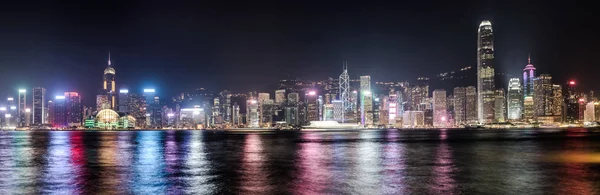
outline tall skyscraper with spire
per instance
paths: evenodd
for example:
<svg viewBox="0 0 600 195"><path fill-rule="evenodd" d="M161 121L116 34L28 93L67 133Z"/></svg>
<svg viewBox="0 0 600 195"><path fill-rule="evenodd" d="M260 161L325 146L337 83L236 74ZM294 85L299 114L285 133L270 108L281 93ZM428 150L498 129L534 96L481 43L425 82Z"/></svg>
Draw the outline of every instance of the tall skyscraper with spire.
<svg viewBox="0 0 600 195"><path fill-rule="evenodd" d="M493 32L491 22L487 20L485 20L480 23L478 30L477 66L478 104L478 118L480 123L490 123L495 119L494 114L495 82L494 78L495 74L494 69L494 49Z"/></svg>
<svg viewBox="0 0 600 195"><path fill-rule="evenodd" d="M104 70L103 79L103 88L104 90L107 94L109 102L111 109L115 109L116 107L116 90L115 75L115 71L113 67L111 65L110 54L109 52L108 61L108 65L106 69Z"/></svg>
<svg viewBox="0 0 600 195"><path fill-rule="evenodd" d="M536 68L531 63L531 59L529 55L528 59L528 63L524 69L523 72L523 98L526 97L533 97L534 91L534 84L535 72Z"/></svg>
<svg viewBox="0 0 600 195"><path fill-rule="evenodd" d="M343 71L341 75L339 77L339 90L340 98L343 109L341 116L342 122L346 121L345 117L345 113L349 111L351 111L351 106L349 96L350 89L349 86L349 76L347 70L347 65L345 61L343 64Z"/></svg>

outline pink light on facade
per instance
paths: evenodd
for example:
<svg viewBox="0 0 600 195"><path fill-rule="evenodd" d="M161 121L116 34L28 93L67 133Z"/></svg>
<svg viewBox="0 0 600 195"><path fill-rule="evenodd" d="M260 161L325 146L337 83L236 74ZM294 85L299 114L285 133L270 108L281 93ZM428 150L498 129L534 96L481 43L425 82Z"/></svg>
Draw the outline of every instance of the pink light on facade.
<svg viewBox="0 0 600 195"><path fill-rule="evenodd" d="M569 81L569 85L575 85L577 83L574 81Z"/></svg>
<svg viewBox="0 0 600 195"><path fill-rule="evenodd" d="M316 95L316 92L315 91L311 91L307 94L312 96Z"/></svg>

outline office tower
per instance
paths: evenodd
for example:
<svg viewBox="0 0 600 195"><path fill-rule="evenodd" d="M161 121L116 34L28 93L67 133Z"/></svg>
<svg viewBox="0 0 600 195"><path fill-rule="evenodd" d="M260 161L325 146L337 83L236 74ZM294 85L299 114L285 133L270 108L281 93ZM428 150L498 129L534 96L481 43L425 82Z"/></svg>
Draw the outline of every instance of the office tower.
<svg viewBox="0 0 600 195"><path fill-rule="evenodd" d="M231 92L227 91L229 90L225 90L219 93L220 105L220 112L223 122L227 124L231 123L232 112L231 107Z"/></svg>
<svg viewBox="0 0 600 195"><path fill-rule="evenodd" d="M478 102L477 89L473 86L469 86L465 89L466 97L466 108L465 110L467 123L471 123L470 124L479 122L478 121L478 105L477 107Z"/></svg>
<svg viewBox="0 0 600 195"><path fill-rule="evenodd" d="M129 108L130 101L128 89L121 89L119 90L118 101L119 99L118 106L118 111L123 113L127 113L129 114L131 112Z"/></svg>
<svg viewBox="0 0 600 195"><path fill-rule="evenodd" d="M446 91L442 89L437 89L433 91L433 126L436 127L444 127L446 126L447 116L447 108L446 95Z"/></svg>
<svg viewBox="0 0 600 195"><path fill-rule="evenodd" d="M211 124L213 125L217 124L221 124L222 123L221 119L220 106L220 99L217 97L216 96L213 100L212 112L212 116L211 117L212 121Z"/></svg>
<svg viewBox="0 0 600 195"><path fill-rule="evenodd" d="M323 97L319 95L317 100L318 112L318 118L319 120L323 120L324 102Z"/></svg>
<svg viewBox="0 0 600 195"><path fill-rule="evenodd" d="M270 94L268 93L258 93L258 99L257 99L259 104L263 104L269 100L270 98Z"/></svg>
<svg viewBox="0 0 600 195"><path fill-rule="evenodd" d="M424 119L424 112L422 111L405 111L402 118L403 118L402 121L403 122L402 126L405 128L413 128L424 127L425 124Z"/></svg>
<svg viewBox="0 0 600 195"><path fill-rule="evenodd" d="M30 122L26 121L26 117L27 113L25 113L25 109L27 108L26 99L26 90L24 89L19 89L18 92L18 105L17 112L18 120L17 118L18 126L18 127L22 127L26 126L27 122L28 123Z"/></svg>
<svg viewBox="0 0 600 195"><path fill-rule="evenodd" d="M529 96L528 96L524 98L523 114L524 112L523 119L528 122L533 122L535 115L534 102L533 97Z"/></svg>
<svg viewBox="0 0 600 195"><path fill-rule="evenodd" d="M590 102L586 104L584 114L584 122L592 122L596 121L595 110L594 112L595 107L594 102Z"/></svg>
<svg viewBox="0 0 600 195"><path fill-rule="evenodd" d="M467 123L466 114L466 88L464 87L455 87L453 91L454 95L454 113L455 125L459 125Z"/></svg>
<svg viewBox="0 0 600 195"><path fill-rule="evenodd" d="M505 122L506 120L506 116L505 118L506 112L506 99L504 95L504 90L502 89L498 89L495 91L494 108L494 122Z"/></svg>
<svg viewBox="0 0 600 195"><path fill-rule="evenodd" d="M339 77L339 89L340 99L342 103L343 107L343 111L341 117L341 122L345 122L346 118L345 113L351 111L352 107L350 103L350 95L349 76L348 74L346 62L344 62L342 74Z"/></svg>
<svg viewBox="0 0 600 195"><path fill-rule="evenodd" d="M247 122L246 126L249 128L258 128L259 126L259 106L257 100L253 99L249 99L246 103L247 103L247 113L246 111L247 117Z"/></svg>
<svg viewBox="0 0 600 195"><path fill-rule="evenodd" d="M579 122L580 118L579 117L579 96L580 96L576 87L576 82L574 81L569 81L566 88L567 88L565 100L565 118L567 123L575 123Z"/></svg>
<svg viewBox="0 0 600 195"><path fill-rule="evenodd" d="M323 112L321 121L333 121L334 119L334 105L332 104L324 104L322 108Z"/></svg>
<svg viewBox="0 0 600 195"><path fill-rule="evenodd" d="M307 114L307 120L308 122L313 121L318 121L319 119L318 100L318 96L315 91L311 91L306 94L306 96Z"/></svg>
<svg viewBox="0 0 600 195"><path fill-rule="evenodd" d="M494 78L495 74L494 69L494 40L492 26L490 22L491 21L483 20L479 26L477 44L478 44L477 57L477 67L478 75L477 73L478 107L478 118L480 123L491 123L494 119L494 103L495 97L494 93L495 87Z"/></svg>
<svg viewBox="0 0 600 195"><path fill-rule="evenodd" d="M234 104L232 106L232 121L231 123L233 127L237 127L241 125L240 108L240 106L236 103L238 102L234 102Z"/></svg>
<svg viewBox="0 0 600 195"><path fill-rule="evenodd" d="M389 94L389 98L387 103L388 111L388 120L387 124L391 125L395 125L396 123L396 118L400 116L399 113L399 108L401 105L400 103L399 105L398 93L397 93L393 90L391 90Z"/></svg>
<svg viewBox="0 0 600 195"><path fill-rule="evenodd" d="M285 102L285 97L286 93L285 89L280 89L275 91L275 103L277 104L281 104Z"/></svg>
<svg viewBox="0 0 600 195"><path fill-rule="evenodd" d="M96 98L96 111L99 111L103 109L109 109L110 107L110 103L107 95L97 95Z"/></svg>
<svg viewBox="0 0 600 195"><path fill-rule="evenodd" d="M300 124L299 116L298 107L294 106L286 106L284 109L285 120L288 125L290 125L295 126Z"/></svg>
<svg viewBox="0 0 600 195"><path fill-rule="evenodd" d="M35 87L37 88L33 88L33 100L32 104L33 108L33 119L32 124L40 126L40 125L45 124L44 123L46 119L46 112L45 114L46 108L46 99L45 101L46 93L46 89L45 89L41 87Z"/></svg>
<svg viewBox="0 0 600 195"><path fill-rule="evenodd" d="M376 126L379 125L380 113L380 108L381 104L380 99L379 97L375 97L371 96L373 100L372 103L372 112L371 110L372 116L372 124ZM387 116L386 117L387 119Z"/></svg>
<svg viewBox="0 0 600 195"><path fill-rule="evenodd" d="M361 92L366 91L371 91L371 80L370 76L366 75L368 76L360 76L360 90Z"/></svg>
<svg viewBox="0 0 600 195"><path fill-rule="evenodd" d="M340 122L344 122L344 102L341 100L334 100L332 101L333 109L333 120Z"/></svg>
<svg viewBox="0 0 600 195"><path fill-rule="evenodd" d="M162 111L162 107L160 103L160 99L157 95L153 98L153 102L151 106L151 127L156 128L162 128L163 121L162 121L164 113Z"/></svg>
<svg viewBox="0 0 600 195"><path fill-rule="evenodd" d="M146 123L146 118L147 110L146 112L147 107L145 98L144 96L137 93L129 93L128 91L127 96L127 108L130 112L128 114L132 116L136 119L136 123L135 126L138 127L145 127Z"/></svg>
<svg viewBox="0 0 600 195"><path fill-rule="evenodd" d="M524 69L523 72L523 97L527 97L528 96L533 97L534 93L534 86L535 72L536 68L531 63L531 59L529 56L528 61L528 63Z"/></svg>
<svg viewBox="0 0 600 195"><path fill-rule="evenodd" d="M112 109L116 109L116 90L115 75L115 71L113 67L111 65L110 56L110 52L109 54L108 61L108 65L106 69L104 70L103 79L103 89L106 93L110 108Z"/></svg>
<svg viewBox="0 0 600 195"><path fill-rule="evenodd" d="M145 101L145 108L146 114L145 112L146 119L143 121L146 121L145 127L151 127L153 123L153 117L152 112L154 104L154 99L156 91L155 89L151 88L147 88L142 91L145 93L143 93Z"/></svg>
<svg viewBox="0 0 600 195"><path fill-rule="evenodd" d="M551 79L553 78L547 74L541 74L539 77L534 79L534 96L533 94L534 102L535 116L552 116L552 107L551 103L552 103L553 96L552 92L553 92Z"/></svg>
<svg viewBox="0 0 600 195"><path fill-rule="evenodd" d="M82 125L83 116L83 112L81 96L76 92L66 92L64 93L65 101L65 117L66 123L69 127L80 126Z"/></svg>
<svg viewBox="0 0 600 195"><path fill-rule="evenodd" d="M362 91L361 94L361 124L366 126L374 124L373 123L373 94L369 91Z"/></svg>
<svg viewBox="0 0 600 195"><path fill-rule="evenodd" d="M56 128L63 128L68 127L67 118L67 111L66 100L65 96L56 96L53 102L52 102L50 110L52 110L52 120L53 118L52 126Z"/></svg>
<svg viewBox="0 0 600 195"><path fill-rule="evenodd" d="M429 80L426 78L419 78L416 86L409 87L408 96L409 97L408 101L409 105L407 109L410 110L419 110L423 111L421 105L421 104L425 103L427 98L428 98L428 92L429 86L427 82Z"/></svg>
<svg viewBox="0 0 600 195"><path fill-rule="evenodd" d="M522 89L519 78L513 78L509 79L507 100L508 104L508 120L517 121L521 119L522 117L522 104L523 106L522 100L523 98Z"/></svg>
<svg viewBox="0 0 600 195"><path fill-rule="evenodd" d="M564 101L563 97L562 88L560 85L552 85L552 96L553 94L552 101L552 115L557 116L561 116L561 120L564 116L561 115L563 115L563 107Z"/></svg>
<svg viewBox="0 0 600 195"><path fill-rule="evenodd" d="M297 104L299 101L299 94L295 92L291 92L293 93L289 93L288 96L288 103L293 104Z"/></svg>

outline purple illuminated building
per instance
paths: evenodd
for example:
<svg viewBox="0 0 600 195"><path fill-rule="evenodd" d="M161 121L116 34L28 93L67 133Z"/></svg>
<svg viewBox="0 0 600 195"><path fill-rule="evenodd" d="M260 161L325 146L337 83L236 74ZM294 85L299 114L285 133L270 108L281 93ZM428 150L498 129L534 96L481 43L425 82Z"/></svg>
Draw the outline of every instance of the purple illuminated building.
<svg viewBox="0 0 600 195"><path fill-rule="evenodd" d="M535 72L536 68L531 63L531 59L532 58L528 57L528 63L523 71L523 96L526 97L532 97L534 92L534 84Z"/></svg>

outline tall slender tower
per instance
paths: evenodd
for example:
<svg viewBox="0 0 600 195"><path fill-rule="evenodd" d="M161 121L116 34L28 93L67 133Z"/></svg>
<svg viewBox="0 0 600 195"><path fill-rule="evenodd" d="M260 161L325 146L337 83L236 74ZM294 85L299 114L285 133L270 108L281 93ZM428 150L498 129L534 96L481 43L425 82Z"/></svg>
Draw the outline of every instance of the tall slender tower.
<svg viewBox="0 0 600 195"><path fill-rule="evenodd" d="M347 64L345 61L343 64L343 71L341 75L339 77L339 90L340 98L342 105L343 108L341 114L341 121L345 123L345 113L351 110L351 106L349 96L350 89L349 86L349 76L347 70Z"/></svg>
<svg viewBox="0 0 600 195"><path fill-rule="evenodd" d="M478 30L478 35L477 66L478 102L478 118L480 123L491 123L494 119L494 102L495 92L494 78L495 74L494 69L494 51L493 32L491 22L487 20L485 20L480 23Z"/></svg>
<svg viewBox="0 0 600 195"><path fill-rule="evenodd" d="M534 93L534 84L535 72L536 68L531 63L531 59L529 55L528 59L528 63L524 69L523 72L523 98L528 96L533 97Z"/></svg>
<svg viewBox="0 0 600 195"><path fill-rule="evenodd" d="M109 102L111 109L115 109L116 107L116 91L115 74L115 70L112 68L110 58L110 52L109 54L108 61L108 65L106 69L104 70L103 83L103 88L104 90L107 94Z"/></svg>

